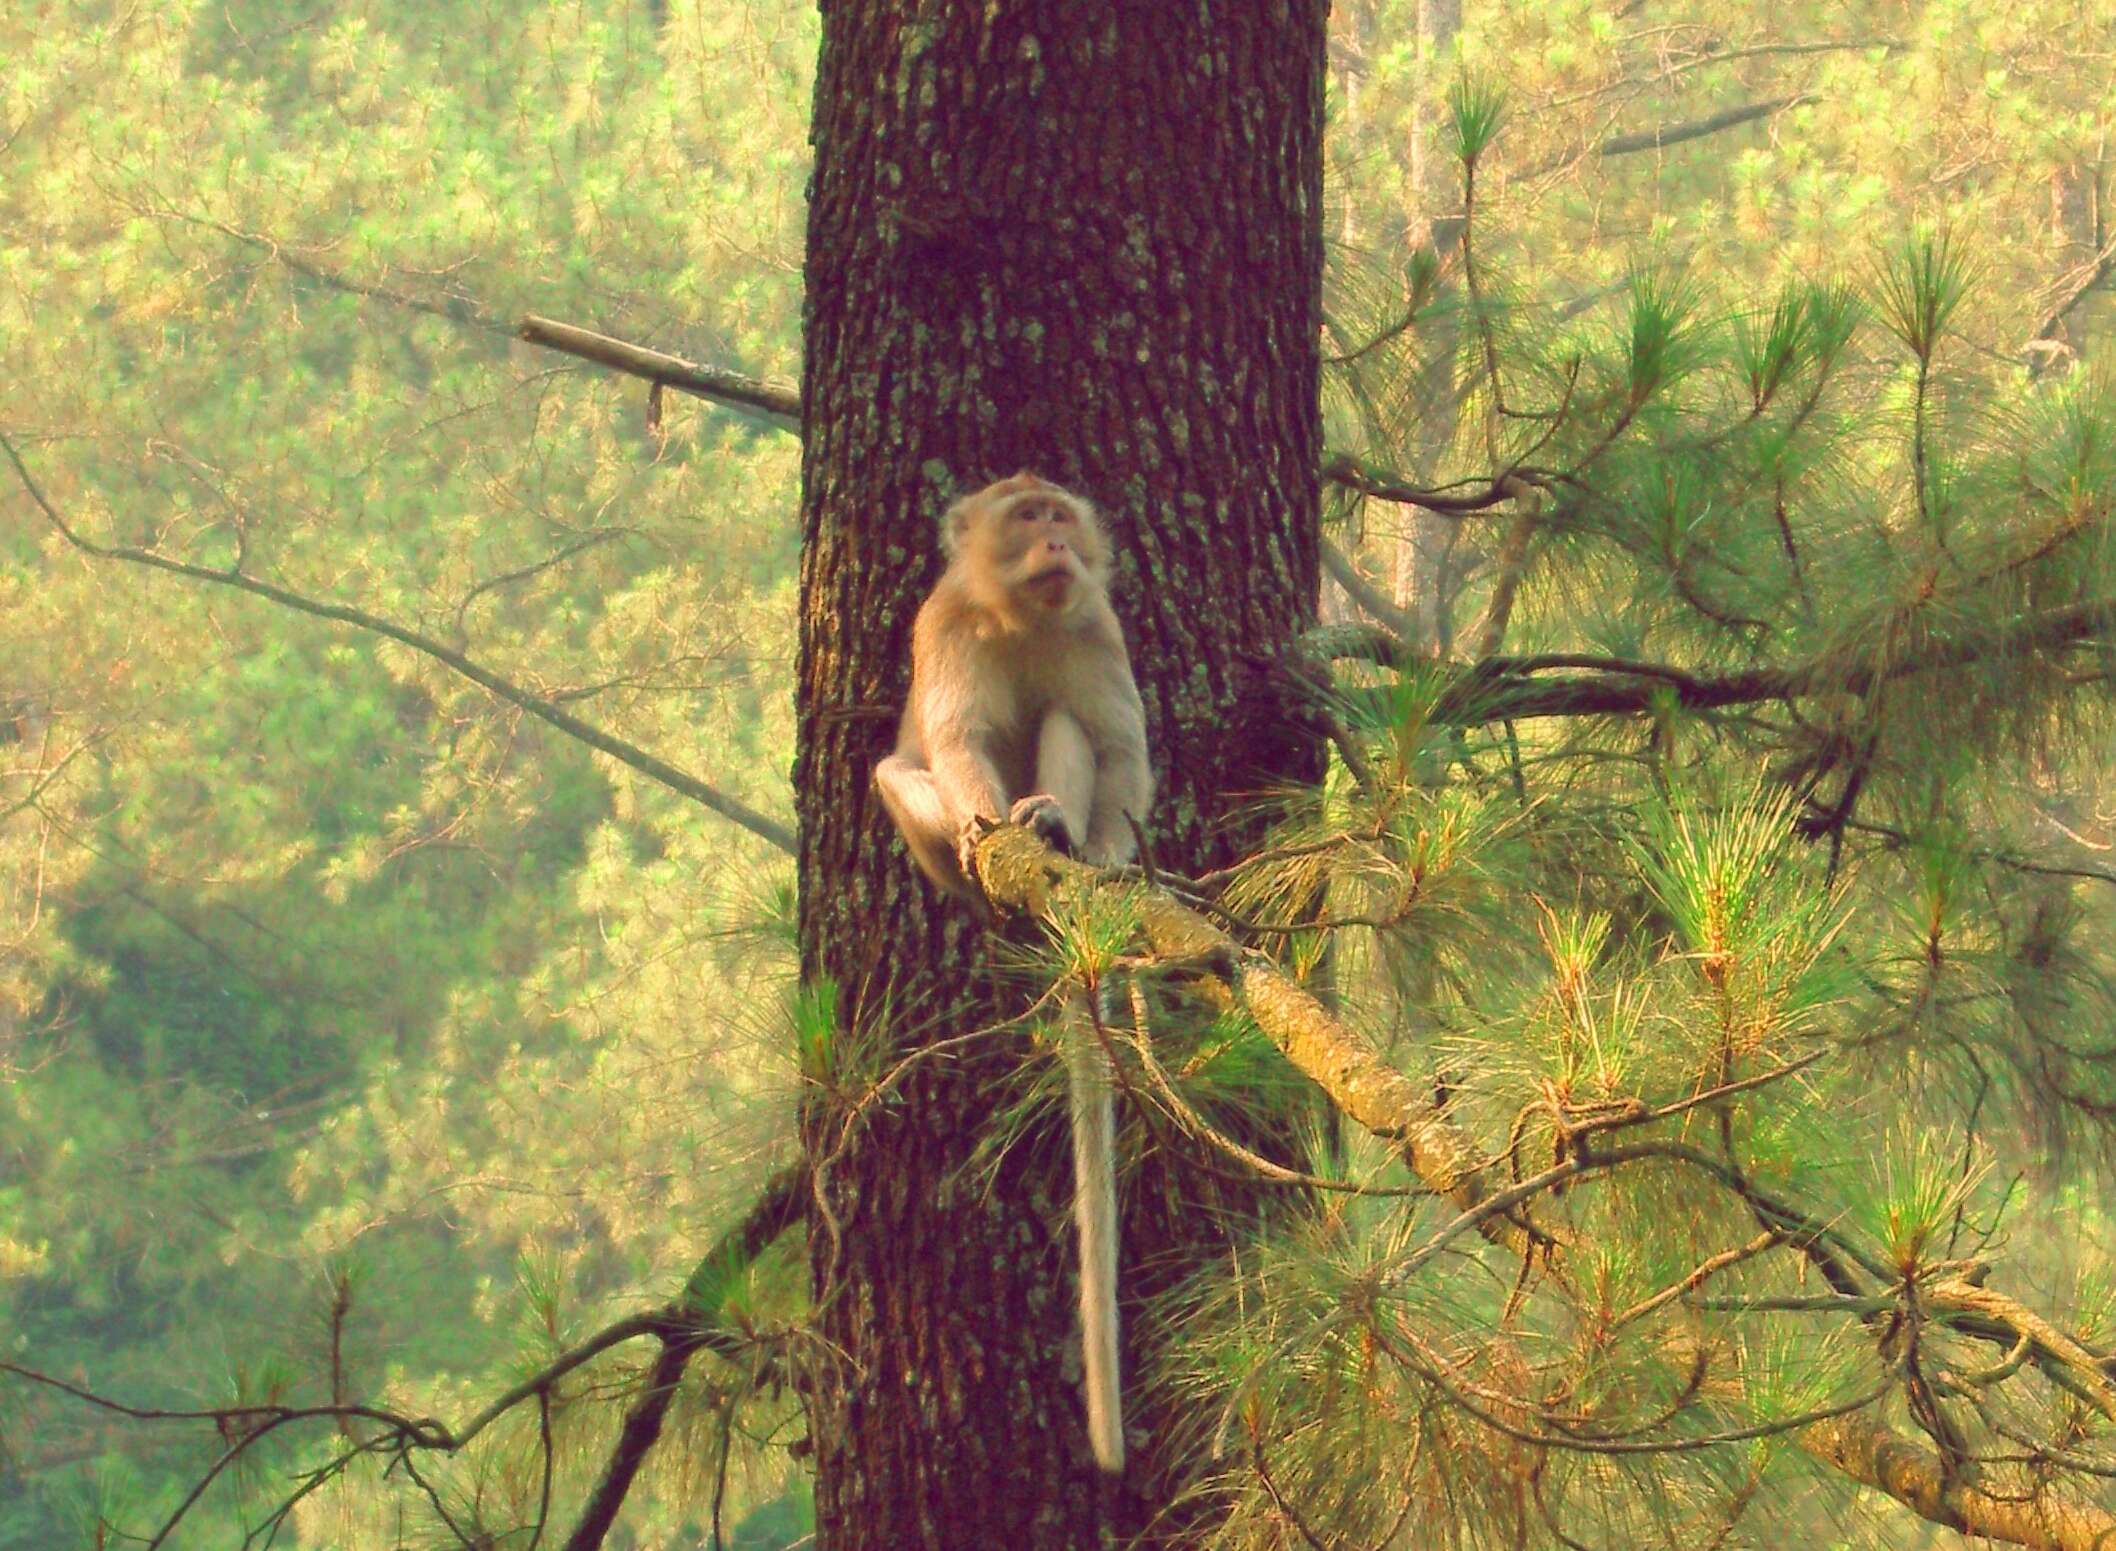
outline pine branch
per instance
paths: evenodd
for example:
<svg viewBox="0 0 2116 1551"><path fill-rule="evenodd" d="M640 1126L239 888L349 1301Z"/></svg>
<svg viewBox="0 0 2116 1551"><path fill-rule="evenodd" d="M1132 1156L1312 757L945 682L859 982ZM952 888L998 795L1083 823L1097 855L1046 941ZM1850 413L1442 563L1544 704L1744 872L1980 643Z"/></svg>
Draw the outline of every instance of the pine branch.
<svg viewBox="0 0 2116 1551"><path fill-rule="evenodd" d="M2056 651L2094 639L2116 628L2116 600L2093 600L1934 639L1881 663L1845 653L1822 655L1800 664L1710 675L1659 662L1580 654L1546 654L1529 657L1490 657L1462 668L1435 704L1430 718L1441 725L1472 726L1542 717L1642 714L1664 699L1694 712L1837 693L1866 694L1883 683L2029 653ZM1309 632L1304 642L1315 656L1332 659L1359 658L1397 669L1426 665L1385 632L1356 626L1332 626ZM1559 678L1537 676L1551 666L1591 669Z"/></svg>
<svg viewBox="0 0 2116 1551"><path fill-rule="evenodd" d="M1970 1535L2044 1551L2105 1551L2116 1542L2116 1517L2090 1502L2075 1502L2052 1496L2040 1483L2021 1493L1985 1491L1959 1473L1948 1470L1938 1455L1905 1441L1869 1414L1832 1419L1809 1427L1798 1438L1806 1451L1857 1481L1887 1494L1923 1519Z"/></svg>
<svg viewBox="0 0 2116 1551"><path fill-rule="evenodd" d="M310 598L235 570L206 567L172 559L148 549L97 544L70 526L31 476L10 439L0 434L0 444L26 491L67 544L94 558L124 562L247 593L299 613L351 626L395 641L429 657L562 732L726 818L791 855L797 849L793 832L785 825L636 746L586 722L439 641L361 609Z"/></svg>
<svg viewBox="0 0 2116 1551"><path fill-rule="evenodd" d="M1470 1214L1489 1204L1480 1151L1424 1090L1264 954L1246 949L1164 889L1150 886L1137 891L1141 929L1152 960L1196 969L1198 990L1210 1000L1242 1008L1294 1067L1314 1082L1344 1115L1400 1150L1406 1162L1423 1183ZM1002 912L1040 917L1048 911L1056 885L1092 881L1099 870L1058 855L1023 825L999 824L978 841L975 856L976 876L988 900ZM1517 1244L1528 1238L1517 1220L1496 1210L1476 1218L1478 1229L1499 1242Z"/></svg>
<svg viewBox="0 0 2116 1551"><path fill-rule="evenodd" d="M1549 1240L1517 1214L1532 1197L1578 1178L1656 1159L1690 1164L1750 1205L1765 1221L1766 1233L1754 1248L1829 1244L1887 1287L1891 1271L1818 1215L1764 1193L1725 1165L1680 1142L1654 1140L1607 1148L1585 1147L1551 1168L1498 1191L1487 1186L1471 1143L1420 1089L1264 956L1248 952L1162 889L1149 886L1136 894L1142 931L1152 960L1189 969L1209 998L1242 1006L1291 1063L1319 1086L1335 1108L1400 1149L1419 1178L1462 1208L1459 1217L1392 1267L1392 1278L1409 1275L1449 1239L1471 1227L1510 1247ZM1687 1450L1782 1433L1846 1476L1878 1489L1932 1523L2043 1551L2105 1551L2116 1531L2116 1518L2095 1506L2058 1497L2043 1486L2017 1497L1982 1489L1946 1469L1942 1460L1895 1437L1868 1409L1887 1392L1885 1384L1851 1400L1712 1436L1605 1442L1518 1428L1457 1392L1450 1397L1489 1426L1537 1446L1646 1454ZM976 846L975 873L989 901L1006 911L1042 916L1059 886L1092 881L1097 871L1057 855L1024 827L999 824ZM2022 1341L2018 1304L1950 1281L1935 1288L1946 1323L1970 1335L2013 1347ZM2025 1333L2066 1372L2090 1371L2098 1399L2108 1386L2097 1359L2074 1339L2040 1323ZM1895 1305L1896 1293L1878 1300L1849 1286L1826 1305L1861 1313ZM1343 1308L1289 1341L1289 1347L1353 1316ZM1221 1441L1249 1390L1245 1384L1221 1417Z"/></svg>

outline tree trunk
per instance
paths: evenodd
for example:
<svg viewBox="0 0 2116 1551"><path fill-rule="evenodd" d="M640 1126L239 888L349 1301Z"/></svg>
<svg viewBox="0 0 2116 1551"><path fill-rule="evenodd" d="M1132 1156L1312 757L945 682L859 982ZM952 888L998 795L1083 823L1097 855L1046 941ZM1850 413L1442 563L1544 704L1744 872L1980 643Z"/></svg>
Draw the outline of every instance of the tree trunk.
<svg viewBox="0 0 2116 1551"><path fill-rule="evenodd" d="M2062 288L2068 295L2080 284L2091 284L2101 262L2104 239L2101 205L2102 168L2098 162L2072 162L2054 169L2050 179L2052 244L2058 259L2058 273L2065 278ZM2041 336L2060 348L2039 360L2047 367L2066 371L2082 356L2089 340L2084 308L2076 305L2060 311Z"/></svg>
<svg viewBox="0 0 2116 1551"><path fill-rule="evenodd" d="M1438 148L1449 80L1445 67L1461 25L1463 0L1419 0L1416 10L1419 67L1410 124L1404 194L1411 244L1430 246L1437 258L1446 259L1459 231L1462 208L1459 162ZM1395 602L1413 624L1409 644L1417 651L1439 654L1452 644L1446 571L1460 534L1459 520L1411 508L1395 550L1391 590ZM1414 478L1428 478L1453 430L1458 398L1455 356L1459 319L1449 310L1435 312L1421 341L1429 357L1418 394Z"/></svg>
<svg viewBox="0 0 2116 1551"><path fill-rule="evenodd" d="M1145 700L1159 786L1152 827L1156 856L1183 870L1225 862L1244 837L1227 819L1265 787L1318 774L1317 742L1289 721L1259 668L1312 619L1316 586L1321 114L1325 7L1036 6L1017 0L922 10L862 0L824 6L808 248L797 789L802 974L837 989L833 1052L817 1062L802 1125L824 1207L811 1234L813 1292L824 1345L811 1392L821 1547L1081 1547L1140 1524L1186 1475L1152 1395L1141 1395L1138 1319L1127 1328L1127 1410L1152 1433L1117 1490L1105 1490L1088 1455L1079 1403L1067 1154L1051 1127L991 1158L988 1122L1020 1092L1027 1040L1001 1033L920 1061L848 1127L848 1103L907 1052L1020 1010L1020 995L985 974L975 924L916 877L868 786L906 688L910 621L938 569L935 519L952 495L1026 467L1085 493L1107 512L1118 554L1115 590ZM1212 1215L1169 1209L1127 1208L1126 1295L1150 1284L1137 1249L1157 1230L1155 1281L1173 1276Z"/></svg>

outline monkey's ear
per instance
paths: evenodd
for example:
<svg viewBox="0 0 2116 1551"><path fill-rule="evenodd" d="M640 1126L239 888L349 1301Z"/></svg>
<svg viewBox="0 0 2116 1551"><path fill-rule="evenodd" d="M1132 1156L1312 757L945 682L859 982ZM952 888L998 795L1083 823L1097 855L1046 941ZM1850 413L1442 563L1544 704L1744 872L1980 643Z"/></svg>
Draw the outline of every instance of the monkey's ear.
<svg viewBox="0 0 2116 1551"><path fill-rule="evenodd" d="M942 515L940 538L944 556L951 562L958 557L973 521L979 493L957 499Z"/></svg>

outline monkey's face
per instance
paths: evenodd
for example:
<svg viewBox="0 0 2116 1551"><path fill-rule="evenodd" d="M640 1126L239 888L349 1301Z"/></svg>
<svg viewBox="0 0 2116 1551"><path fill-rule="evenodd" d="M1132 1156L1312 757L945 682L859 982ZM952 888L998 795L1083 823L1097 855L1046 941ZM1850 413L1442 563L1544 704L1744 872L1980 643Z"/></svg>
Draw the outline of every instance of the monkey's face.
<svg viewBox="0 0 2116 1551"><path fill-rule="evenodd" d="M1076 613L1107 586L1106 542L1092 508L1062 488L1025 472L989 486L951 507L943 532L944 545L964 586L982 606L1020 626L1062 622Z"/></svg>
<svg viewBox="0 0 2116 1551"><path fill-rule="evenodd" d="M1070 501L1038 495L1025 496L1009 504L1000 523L999 541L1003 547L1002 574L1008 578L1009 589L1031 609L1058 616L1071 611L1090 582L1099 556L1094 537Z"/></svg>

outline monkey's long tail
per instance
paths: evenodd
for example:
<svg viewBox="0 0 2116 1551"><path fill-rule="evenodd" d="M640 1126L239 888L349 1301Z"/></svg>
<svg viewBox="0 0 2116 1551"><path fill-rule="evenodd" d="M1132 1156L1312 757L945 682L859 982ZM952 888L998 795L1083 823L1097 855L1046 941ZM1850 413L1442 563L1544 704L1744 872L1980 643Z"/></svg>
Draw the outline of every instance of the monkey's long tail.
<svg viewBox="0 0 2116 1551"><path fill-rule="evenodd" d="M1124 1442L1120 1388L1117 1289L1118 1224L1114 1172L1113 1073L1108 1055L1082 1001L1075 1003L1075 1023L1066 1042L1075 1178L1075 1215L1080 1257L1080 1320L1083 1342L1085 1399L1091 1448L1098 1466L1114 1475L1124 1468Z"/></svg>

